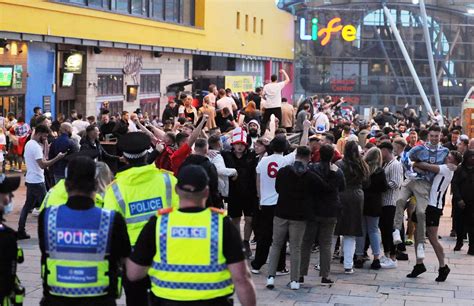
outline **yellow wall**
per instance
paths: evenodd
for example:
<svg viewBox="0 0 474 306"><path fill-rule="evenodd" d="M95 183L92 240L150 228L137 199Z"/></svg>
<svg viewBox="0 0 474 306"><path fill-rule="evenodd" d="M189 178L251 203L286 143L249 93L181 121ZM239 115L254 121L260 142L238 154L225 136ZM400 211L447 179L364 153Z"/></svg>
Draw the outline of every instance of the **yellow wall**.
<svg viewBox="0 0 474 306"><path fill-rule="evenodd" d="M183 26L140 18L133 17L49 2L45 0L0 0L0 31L37 34L139 44L148 45L233 53L257 56L265 56L278 58L293 59L293 47L294 25L293 18L290 14L276 8L274 0L196 0L196 28ZM236 29L236 11L240 11L240 29ZM245 15L249 16L249 30L245 32ZM260 34L260 19L264 20L264 34ZM257 21L256 33L253 32L253 20L255 16Z"/></svg>

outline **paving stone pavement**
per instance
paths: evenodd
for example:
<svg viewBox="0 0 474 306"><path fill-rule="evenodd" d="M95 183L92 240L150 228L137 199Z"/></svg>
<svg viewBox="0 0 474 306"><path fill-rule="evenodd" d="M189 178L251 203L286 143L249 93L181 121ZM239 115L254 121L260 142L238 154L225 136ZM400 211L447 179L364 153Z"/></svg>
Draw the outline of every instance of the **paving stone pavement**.
<svg viewBox="0 0 474 306"><path fill-rule="evenodd" d="M345 275L341 264L335 259L332 263L332 272L331 277L336 283L329 287L321 286L317 271L312 270L305 279L305 283L300 290L296 291L289 290L286 286L289 281L289 276L282 276L276 277L274 290L265 289L266 272L267 266L263 267L260 275L251 275L257 290L257 305L279 306L300 305L426 305L434 306L439 305L474 305L474 256L466 255L467 243L460 252L453 252L455 238L450 238L449 233L451 226L451 207L448 203L441 221L440 232L442 238L441 242L445 248L446 262L451 267L451 272L446 282L438 283L433 280L437 277L438 262L431 246L427 244L425 264L428 271L416 279L406 278L406 274L410 272L414 263L414 250L412 246L407 247L410 261L399 261L397 269L373 271L369 269L370 262L366 263L363 269L357 269L353 275ZM18 266L18 273L26 290L25 306L38 306L42 295L42 288L40 274L40 256L37 237L37 218L29 215L27 225L27 231L32 235L32 239L19 242L25 253L25 262ZM14 212L7 216L7 224L16 229L20 211L25 199L25 188L23 185L15 194L14 201L15 205ZM312 255L311 266L316 263L316 256ZM118 300L118 305L125 305L124 298ZM287 256L287 266L289 269L289 256ZM235 305L239 305L237 297Z"/></svg>

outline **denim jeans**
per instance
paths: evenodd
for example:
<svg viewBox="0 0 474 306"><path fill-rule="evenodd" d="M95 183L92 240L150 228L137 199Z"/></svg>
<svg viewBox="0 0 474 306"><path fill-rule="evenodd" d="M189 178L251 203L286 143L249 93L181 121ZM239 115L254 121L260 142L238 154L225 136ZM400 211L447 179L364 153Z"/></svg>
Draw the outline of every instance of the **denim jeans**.
<svg viewBox="0 0 474 306"><path fill-rule="evenodd" d="M36 207L40 206L46 194L46 190L45 183L26 183L26 198L25 203L21 211L18 227L18 232L25 232L25 226L27 218L29 211Z"/></svg>
<svg viewBox="0 0 474 306"><path fill-rule="evenodd" d="M356 237L356 250L355 255L364 255L364 249L366 237L367 233L369 235L370 245L374 256L379 256L381 247L381 235L379 229L379 217L363 216L362 221L362 227L363 237Z"/></svg>
<svg viewBox="0 0 474 306"><path fill-rule="evenodd" d="M356 238L355 236L343 236L343 249L344 261L343 266L344 264L344 269L349 269L353 268L353 257L355 252Z"/></svg>

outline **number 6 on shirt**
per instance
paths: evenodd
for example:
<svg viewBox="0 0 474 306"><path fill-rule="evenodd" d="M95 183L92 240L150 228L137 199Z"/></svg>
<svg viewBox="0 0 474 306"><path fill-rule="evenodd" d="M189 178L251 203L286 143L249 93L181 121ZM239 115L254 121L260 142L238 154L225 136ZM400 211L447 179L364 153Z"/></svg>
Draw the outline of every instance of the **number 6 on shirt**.
<svg viewBox="0 0 474 306"><path fill-rule="evenodd" d="M270 162L267 167L267 175L271 178L276 178L278 172L278 168L279 168L277 163L275 162Z"/></svg>

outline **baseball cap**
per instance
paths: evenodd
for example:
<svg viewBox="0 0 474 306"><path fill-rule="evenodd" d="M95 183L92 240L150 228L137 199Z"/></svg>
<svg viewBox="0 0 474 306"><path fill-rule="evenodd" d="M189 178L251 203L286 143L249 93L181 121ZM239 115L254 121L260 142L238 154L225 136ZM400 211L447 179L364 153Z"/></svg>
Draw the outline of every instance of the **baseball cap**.
<svg viewBox="0 0 474 306"><path fill-rule="evenodd" d="M177 177L177 186L181 189L188 192L194 193L203 191L207 187L209 183L209 178L206 172L202 166L196 165L186 165L179 170Z"/></svg>
<svg viewBox="0 0 474 306"><path fill-rule="evenodd" d="M21 179L20 177L8 177L4 174L0 174L0 193L9 193L15 191L19 186Z"/></svg>

